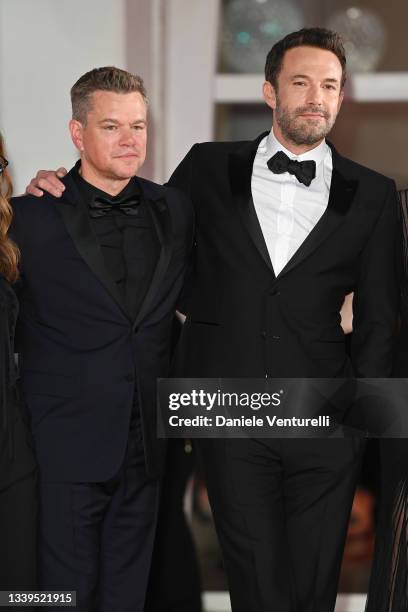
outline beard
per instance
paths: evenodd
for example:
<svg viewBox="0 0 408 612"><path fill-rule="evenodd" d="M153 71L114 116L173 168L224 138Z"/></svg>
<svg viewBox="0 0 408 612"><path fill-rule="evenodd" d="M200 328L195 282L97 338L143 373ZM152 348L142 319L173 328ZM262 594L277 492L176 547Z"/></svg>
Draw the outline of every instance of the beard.
<svg viewBox="0 0 408 612"><path fill-rule="evenodd" d="M320 107L306 106L297 108L292 111L281 105L278 98L276 108L274 112L278 126L287 140L292 142L297 145L313 145L324 139L331 130L334 124L336 117L331 115L328 111ZM319 114L322 119L318 118L314 119L307 119L299 116L307 112Z"/></svg>

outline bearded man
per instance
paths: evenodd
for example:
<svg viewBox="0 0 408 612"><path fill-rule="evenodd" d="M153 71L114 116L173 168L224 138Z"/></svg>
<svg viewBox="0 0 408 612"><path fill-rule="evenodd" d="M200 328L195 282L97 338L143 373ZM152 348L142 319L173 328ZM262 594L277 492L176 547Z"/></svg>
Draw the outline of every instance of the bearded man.
<svg viewBox="0 0 408 612"><path fill-rule="evenodd" d="M272 130L250 142L205 143L194 145L169 181L191 197L196 213L196 249L191 298L177 356L175 374L187 377L387 377L391 373L393 340L398 308L398 211L394 182L343 157L324 139L331 130L343 100L347 61L339 35L323 29L314 28L292 33L274 46L266 59L264 98L273 111ZM334 609L341 558L363 444L357 439L205 439L198 441L205 465L210 499L228 573L233 612L329 612ZM347 352L339 314L345 296L354 290L354 330L350 357Z"/></svg>

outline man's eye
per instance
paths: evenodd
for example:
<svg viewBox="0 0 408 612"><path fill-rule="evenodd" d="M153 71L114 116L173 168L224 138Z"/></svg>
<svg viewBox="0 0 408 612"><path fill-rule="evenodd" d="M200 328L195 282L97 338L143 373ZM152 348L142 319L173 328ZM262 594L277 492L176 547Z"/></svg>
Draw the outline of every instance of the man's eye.
<svg viewBox="0 0 408 612"><path fill-rule="evenodd" d="M114 125L107 125L103 128L106 130L112 131L116 129L116 126Z"/></svg>
<svg viewBox="0 0 408 612"><path fill-rule="evenodd" d="M335 85L330 84L326 84L325 86L326 88L331 90L335 90L337 89Z"/></svg>
<svg viewBox="0 0 408 612"><path fill-rule="evenodd" d="M294 85L298 85L302 86L306 84L305 82L301 81L298 81L294 82Z"/></svg>
<svg viewBox="0 0 408 612"><path fill-rule="evenodd" d="M145 126L144 125L136 124L138 125L134 125L133 128L134 129L139 131L144 129Z"/></svg>

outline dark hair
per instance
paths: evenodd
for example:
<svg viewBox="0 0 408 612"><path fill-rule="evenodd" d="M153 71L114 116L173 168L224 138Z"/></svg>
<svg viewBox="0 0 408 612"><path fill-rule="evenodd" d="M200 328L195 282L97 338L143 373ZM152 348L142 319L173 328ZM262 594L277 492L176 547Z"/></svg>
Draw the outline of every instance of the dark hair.
<svg viewBox="0 0 408 612"><path fill-rule="evenodd" d="M267 55L265 67L265 80L270 82L277 91L277 79L281 69L285 53L290 49L297 47L304 46L316 47L322 49L330 51L338 58L342 68L342 76L341 85L342 89L346 80L346 59L344 47L341 36L336 32L323 28L313 27L315 28L304 28L300 30L289 34L274 45Z"/></svg>
<svg viewBox="0 0 408 612"><path fill-rule="evenodd" d="M141 77L115 67L100 67L90 71L81 76L71 89L72 117L84 124L86 123L87 114L91 108L91 95L97 91L106 91L125 94L135 92L139 92L147 105L147 96L143 81Z"/></svg>

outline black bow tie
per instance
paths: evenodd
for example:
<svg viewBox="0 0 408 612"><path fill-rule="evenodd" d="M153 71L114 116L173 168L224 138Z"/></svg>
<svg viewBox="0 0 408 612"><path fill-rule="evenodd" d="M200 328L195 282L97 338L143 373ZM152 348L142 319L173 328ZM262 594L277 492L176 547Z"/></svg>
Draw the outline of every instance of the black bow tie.
<svg viewBox="0 0 408 612"><path fill-rule="evenodd" d="M136 194L119 198L110 198L102 196L96 196L90 204L89 207L89 213L92 218L99 218L108 215L112 215L114 211L118 211L122 214L132 216L136 216L139 214L138 207L141 201L140 196Z"/></svg>
<svg viewBox="0 0 408 612"><path fill-rule="evenodd" d="M287 172L295 176L299 182L309 187L316 174L316 162L312 160L304 161L300 162L296 160L292 160L282 151L278 151L275 155L270 158L267 163L268 168L274 173L279 174Z"/></svg>

